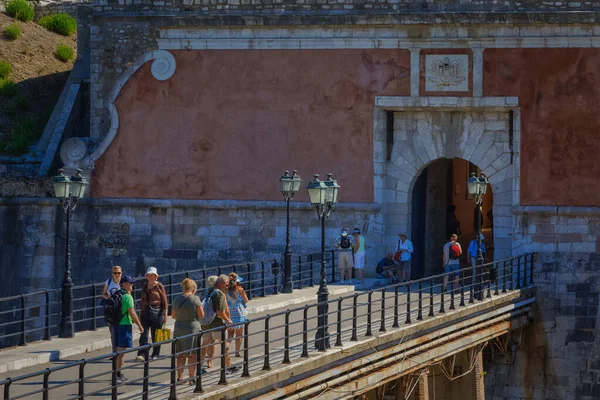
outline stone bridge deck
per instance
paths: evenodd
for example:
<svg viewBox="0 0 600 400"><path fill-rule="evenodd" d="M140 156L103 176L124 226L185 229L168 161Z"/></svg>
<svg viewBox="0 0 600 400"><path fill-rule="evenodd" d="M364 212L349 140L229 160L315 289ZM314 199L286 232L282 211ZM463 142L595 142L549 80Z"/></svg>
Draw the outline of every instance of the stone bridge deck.
<svg viewBox="0 0 600 400"><path fill-rule="evenodd" d="M232 357L232 363L242 368L233 374L222 374L220 351L215 354L215 366L201 377L202 393L193 393L198 387L185 384L171 385L171 345L163 345L160 359L148 363L148 399L197 399L220 398L259 399L299 398L352 398L387 380L393 379L467 349L475 347L528 323L530 306L534 300L532 287L503 292L501 285L496 295L493 287L489 298L469 303L468 286L465 295L465 305L461 306L460 290L453 301L447 293L442 303L439 285L432 287L422 285L421 316L419 320L419 302L417 285L411 285L410 298L406 287L352 293L329 306L329 323L332 349L319 353L314 346L314 336L317 326L317 309L312 301L306 303L306 307L289 313L289 364L283 363L285 355L285 308L254 314L248 330L248 376L242 377L244 363L243 358ZM62 365L63 369L54 372L48 377L48 399L78 398L78 392L85 393L85 397L111 397L111 358L106 354L88 362L82 367L72 360L63 360L0 376L3 379ZM125 374L131 381L117 387L118 399L143 398L144 363L136 361L133 353L126 355ZM43 388L43 375L38 375L10 384L10 398L43 398L40 393L18 397ZM84 373L83 387L76 381L82 368ZM353 315L356 315L356 340L353 340ZM306 312L307 336L303 337L304 312ZM102 354L105 350L85 355L87 359ZM265 325L268 333L269 345L265 346ZM433 316L429 316L431 301L433 305ZM307 353L303 354L305 340ZM369 319L369 296L371 311Z"/></svg>

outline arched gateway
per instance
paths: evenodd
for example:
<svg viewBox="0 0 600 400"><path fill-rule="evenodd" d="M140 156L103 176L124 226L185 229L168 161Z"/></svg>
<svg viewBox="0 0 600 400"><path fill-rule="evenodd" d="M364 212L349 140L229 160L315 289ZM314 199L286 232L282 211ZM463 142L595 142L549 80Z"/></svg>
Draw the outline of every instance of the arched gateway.
<svg viewBox="0 0 600 400"><path fill-rule="evenodd" d="M387 250L395 246L398 232L411 232L412 193L417 179L424 169L435 160L460 158L475 164L488 177L494 194L493 213L494 219L493 240L495 247L494 259L501 259L512 254L518 242L513 240L513 229L514 219L510 209L519 202L519 143L520 133L518 99L513 97L377 97L374 115L374 178L375 200L382 205L384 245ZM441 249L430 249L437 252Z"/></svg>

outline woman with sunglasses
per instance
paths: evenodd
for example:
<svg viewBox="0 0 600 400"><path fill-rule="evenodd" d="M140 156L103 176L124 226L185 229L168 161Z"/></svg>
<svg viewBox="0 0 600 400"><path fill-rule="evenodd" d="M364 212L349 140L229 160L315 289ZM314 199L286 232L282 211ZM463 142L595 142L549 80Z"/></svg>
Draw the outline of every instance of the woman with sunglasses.
<svg viewBox="0 0 600 400"><path fill-rule="evenodd" d="M103 300L101 303L104 307L104 300L108 299L117 291L121 289L120 282L122 275L122 270L120 266L117 265L112 267L112 279L108 279L105 283L103 289L102 296ZM115 351L114 342L113 327L108 324L113 351Z"/></svg>

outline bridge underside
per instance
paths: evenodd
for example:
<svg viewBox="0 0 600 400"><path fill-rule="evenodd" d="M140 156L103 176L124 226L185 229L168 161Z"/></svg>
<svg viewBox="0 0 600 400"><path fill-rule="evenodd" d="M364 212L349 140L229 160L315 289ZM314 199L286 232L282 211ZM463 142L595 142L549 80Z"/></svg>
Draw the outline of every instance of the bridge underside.
<svg viewBox="0 0 600 400"><path fill-rule="evenodd" d="M377 333L346 345L257 375L230 383L227 387L213 389L206 393L186 396L185 399L226 398L271 400L284 399L352 399L360 395L370 398L373 392L385 390L385 385L403 384L401 399L427 399L429 392L427 381L428 371L432 368L445 370L449 375L470 371L474 379L471 386L474 399L483 399L483 374L481 353L487 342L527 325L531 320L531 306L535 299L533 290L522 290L507 294L488 302L477 303L418 321L386 331ZM465 365L456 368L456 360ZM461 391L461 399L470 398Z"/></svg>

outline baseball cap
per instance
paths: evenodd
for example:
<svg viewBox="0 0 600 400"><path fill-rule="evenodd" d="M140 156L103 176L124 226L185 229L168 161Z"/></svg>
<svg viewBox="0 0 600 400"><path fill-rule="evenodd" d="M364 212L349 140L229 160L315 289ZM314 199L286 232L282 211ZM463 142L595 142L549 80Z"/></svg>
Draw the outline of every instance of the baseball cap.
<svg viewBox="0 0 600 400"><path fill-rule="evenodd" d="M155 267L149 267L146 272L146 275L150 274L157 275L158 275L157 270Z"/></svg>
<svg viewBox="0 0 600 400"><path fill-rule="evenodd" d="M120 281L120 284L122 284L126 282L133 284L136 282L135 279L128 275L123 275Z"/></svg>

